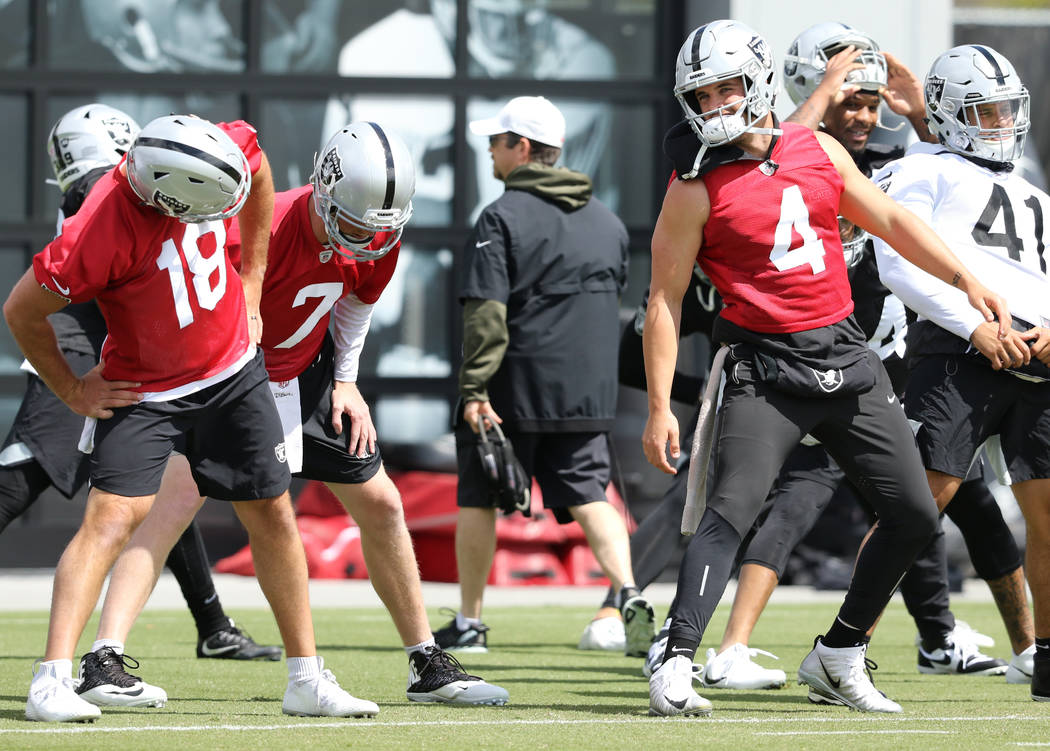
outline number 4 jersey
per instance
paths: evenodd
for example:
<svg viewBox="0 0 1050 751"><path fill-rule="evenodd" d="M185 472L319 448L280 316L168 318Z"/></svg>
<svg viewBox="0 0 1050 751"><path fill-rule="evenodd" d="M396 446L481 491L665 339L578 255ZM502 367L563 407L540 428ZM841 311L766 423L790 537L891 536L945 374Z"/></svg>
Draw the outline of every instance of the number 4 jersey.
<svg viewBox="0 0 1050 751"><path fill-rule="evenodd" d="M137 390L150 394L150 398L165 399L190 393L233 373L254 352L249 342L242 285L224 250L227 231L233 220L186 224L143 204L130 187L122 163L98 180L77 214L65 220L61 234L32 259L36 280L46 289L73 303L96 299L109 329L101 354L105 379L137 381L142 384ZM261 164L261 153L254 128L242 121L218 124L246 154L253 174Z"/></svg>
<svg viewBox="0 0 1050 751"><path fill-rule="evenodd" d="M985 286L1005 298L1012 314L1034 325L1050 326L1050 281L1047 277L1044 252L1050 239L1047 221L1050 217L1050 197L1010 171L995 172L934 144L918 143L909 148L906 156L888 164L872 178L882 190L929 225L962 262ZM880 275L885 285L921 317L909 338L909 350L925 353L956 353L966 351L971 333L985 319L970 306L964 292L942 283L902 258L880 238L873 238ZM923 321L935 323L940 330Z"/></svg>
<svg viewBox="0 0 1050 751"><path fill-rule="evenodd" d="M742 328L759 333L794 333L818 328L844 320L854 308L839 234L837 216L843 180L810 129L791 123L782 123L783 132L773 149L768 162L741 159L718 167L702 177L712 206L697 260L724 299L721 317Z"/></svg>
<svg viewBox="0 0 1050 751"><path fill-rule="evenodd" d="M390 280L397 263L399 245L377 261L356 261L345 258L317 240L310 223L308 202L312 201L312 187L306 186L276 194L267 265L260 308L264 325L262 345L271 381L291 380L303 372L320 352L333 307L342 297L352 293L365 305L374 304ZM233 227L227 247L232 258L239 258L241 238ZM386 239L381 232L372 243L379 248Z"/></svg>

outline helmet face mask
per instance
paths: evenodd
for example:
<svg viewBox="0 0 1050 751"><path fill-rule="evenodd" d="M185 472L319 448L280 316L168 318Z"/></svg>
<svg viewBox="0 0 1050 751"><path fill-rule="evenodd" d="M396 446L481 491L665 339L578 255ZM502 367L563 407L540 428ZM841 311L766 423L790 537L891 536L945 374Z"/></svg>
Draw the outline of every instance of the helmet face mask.
<svg viewBox="0 0 1050 751"><path fill-rule="evenodd" d="M877 91L888 83L887 62L874 39L862 31L842 23L826 22L812 26L801 33L794 41L785 57L784 67L785 87L793 102L798 105L810 97L823 79L830 59L850 45L856 48L856 62L862 63L864 67L847 73L844 84L870 91Z"/></svg>
<svg viewBox="0 0 1050 751"><path fill-rule="evenodd" d="M52 129L48 139L47 150L54 174L60 189L63 193L79 178L96 168L116 165L129 149L140 129L137 123L124 112L102 104L89 104L72 110L61 117Z"/></svg>
<svg viewBox="0 0 1050 751"><path fill-rule="evenodd" d="M756 127L771 111L775 100L777 84L771 49L763 38L744 24L734 21L716 21L694 30L681 47L676 63L676 80L674 94L693 130L705 146L714 147L730 143ZM702 112L695 96L697 89L738 78L742 91L742 99Z"/></svg>
<svg viewBox="0 0 1050 751"><path fill-rule="evenodd" d="M188 223L227 219L237 214L247 199L251 185L251 170L245 155L226 133L217 126L205 120L190 116L166 116L152 121L143 128L127 155L127 176L132 189L142 201L162 213Z"/></svg>
<svg viewBox="0 0 1050 751"><path fill-rule="evenodd" d="M333 136L316 158L312 180L314 209L323 223L328 239L327 246L343 256L356 261L378 260L396 246L412 213L411 199L415 189L414 163L408 148L400 138L374 123L362 122L348 125ZM386 232L383 244L374 248L375 235Z"/></svg>
<svg viewBox="0 0 1050 751"><path fill-rule="evenodd" d="M867 231L840 215L838 219L839 233L843 249L844 257L847 268L852 268L858 265L863 257L866 243L870 236Z"/></svg>
<svg viewBox="0 0 1050 751"><path fill-rule="evenodd" d="M1010 62L995 50L982 45L963 45L947 51L935 60L925 80L926 111L930 130L946 148L957 153L997 162L1011 162L1021 157L1030 124L1030 100L1028 92Z"/></svg>

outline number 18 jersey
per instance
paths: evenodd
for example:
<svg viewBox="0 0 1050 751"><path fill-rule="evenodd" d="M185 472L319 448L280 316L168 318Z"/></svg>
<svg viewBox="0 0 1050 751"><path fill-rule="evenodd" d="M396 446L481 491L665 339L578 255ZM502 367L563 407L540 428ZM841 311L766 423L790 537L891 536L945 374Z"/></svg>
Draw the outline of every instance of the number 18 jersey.
<svg viewBox="0 0 1050 751"><path fill-rule="evenodd" d="M716 168L702 177L710 199L711 208L697 260L723 298L722 317L743 328L760 333L790 333L809 330L840 322L854 310L838 228L838 207L844 181L811 130L793 123L782 123L783 132L774 147L768 163L745 158Z"/></svg>
<svg viewBox="0 0 1050 751"><path fill-rule="evenodd" d="M97 299L109 332L101 353L105 379L142 382L137 390L156 394L166 392L190 393L243 360L250 350L242 284L225 251L226 233L234 219L189 224L167 216L144 204L132 190L121 164L98 180L77 214L65 220L61 234L32 259L36 280L46 289L74 303ZM253 173L262 159L254 128L242 121L218 124L246 154Z"/></svg>

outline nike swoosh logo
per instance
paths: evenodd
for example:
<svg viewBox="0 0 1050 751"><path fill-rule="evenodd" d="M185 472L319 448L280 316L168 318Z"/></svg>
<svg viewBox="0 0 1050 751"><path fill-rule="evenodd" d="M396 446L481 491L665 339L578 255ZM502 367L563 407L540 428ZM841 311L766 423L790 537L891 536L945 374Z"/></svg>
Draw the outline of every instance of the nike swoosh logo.
<svg viewBox="0 0 1050 751"><path fill-rule="evenodd" d="M687 698L680 700L672 700L665 694L663 698L672 706L680 710L684 709L688 700Z"/></svg>
<svg viewBox="0 0 1050 751"><path fill-rule="evenodd" d="M491 243L491 239L483 242L476 242L475 245L476 248L480 248L488 245Z"/></svg>
<svg viewBox="0 0 1050 751"><path fill-rule="evenodd" d="M951 656L946 654L941 658L935 658L924 652L924 656L930 661L938 664L947 665L951 663Z"/></svg>
<svg viewBox="0 0 1050 751"><path fill-rule="evenodd" d="M823 663L818 653L818 661L824 671L829 683L833 688L838 689L840 686L840 682L832 678Z"/></svg>
<svg viewBox="0 0 1050 751"><path fill-rule="evenodd" d="M716 679L711 679L705 678L704 681L707 685L712 686L725 682L727 680L727 676L723 676Z"/></svg>
<svg viewBox="0 0 1050 751"><path fill-rule="evenodd" d="M685 654L689 653L690 650L686 648L682 648L672 647L672 650L671 648L672 653L681 653Z"/></svg>
<svg viewBox="0 0 1050 751"><path fill-rule="evenodd" d="M896 399L896 395L891 395L887 397L887 399L888 403L893 404Z"/></svg>
<svg viewBox="0 0 1050 751"><path fill-rule="evenodd" d="M109 695L130 696L134 697L142 694L144 689L140 686L139 688L132 690L113 690L105 691L105 693Z"/></svg>
<svg viewBox="0 0 1050 751"><path fill-rule="evenodd" d="M63 287L52 275L51 278L57 290L63 294L68 295L70 291L70 287Z"/></svg>
<svg viewBox="0 0 1050 751"><path fill-rule="evenodd" d="M239 650L239 645L228 645L217 648L211 648L206 643L201 646L202 653L207 656L213 656L220 655Z"/></svg>

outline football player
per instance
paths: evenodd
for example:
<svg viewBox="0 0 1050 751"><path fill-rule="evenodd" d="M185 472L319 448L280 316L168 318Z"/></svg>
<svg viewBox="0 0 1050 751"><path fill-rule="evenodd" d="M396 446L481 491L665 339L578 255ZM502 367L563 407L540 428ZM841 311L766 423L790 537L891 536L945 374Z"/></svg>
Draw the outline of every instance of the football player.
<svg viewBox="0 0 1050 751"><path fill-rule="evenodd" d="M1050 308L1044 249L1050 240L1050 197L1013 173L1013 162L1021 156L1031 122L1029 94L1011 63L997 51L982 45L962 45L937 57L925 80L926 114L937 144L915 144L904 157L878 171L872 178L885 192L927 222L981 278L1007 292L1008 303L1018 316L1007 340L1001 340L996 326L971 316L953 293L933 284L926 275L900 259L898 245L891 237L874 243L883 282L921 317L911 328L909 350L914 360L904 404L910 417L921 424L917 438L933 496L941 509L950 508L979 447L989 436L998 435L1012 483L1011 488L1024 515L1027 529L1026 570L1034 601L1035 629L1030 664L1014 659L1010 669L1021 673L1029 665L1032 699L1050 702L1050 501L1050 436L1046 428L1050 407Z"/></svg>
<svg viewBox="0 0 1050 751"><path fill-rule="evenodd" d="M258 305L273 203L269 169L253 128L242 121L219 126L190 116L168 116L152 121L139 133L123 161L99 179L78 213L63 224L63 233L34 257L33 267L17 282L3 308L14 337L42 380L77 413L89 418L81 442L92 446L91 489L81 527L67 547L56 570L46 653L35 669L26 706L27 719L43 721L82 721L97 718L100 710L75 692L71 657L109 569L152 504L173 446L181 441L200 492L231 502L249 533L261 587L269 599L288 654L289 679L282 710L293 715L374 716L376 704L355 698L339 687L316 653L308 601L305 557L287 490L290 478L282 450L283 437L256 342L261 335ZM97 299L108 331L99 364L80 378L63 358L47 316L70 304ZM235 215L245 242L240 279L223 248Z"/></svg>
<svg viewBox="0 0 1050 751"><path fill-rule="evenodd" d="M705 509L703 479L683 518L683 531L696 530L682 561L663 665L650 677L650 712L661 715L707 714L712 705L693 690L693 656L728 580L737 548L750 528L786 457L807 433L823 441L849 477L861 486L881 520L859 555L855 573L839 614L799 667L799 682L809 685L809 699L866 711L899 712L902 708L875 688L866 667L867 635L908 566L935 531L937 514L908 425L886 372L856 323L839 233L838 214L870 232L889 237L915 263L964 292L970 303L1005 336L1010 317L1001 299L979 283L926 226L888 199L859 171L846 150L830 136L793 123L778 123L772 111L778 79L768 43L752 29L735 21L716 21L692 31L678 53L675 94L701 146L693 162L682 166L667 192L652 240L652 282L643 338L650 410L642 441L647 460L670 475L680 451L678 423L670 409L670 385L676 359L681 300L697 260L723 298L724 305L715 325L714 338L726 344L716 358L715 372L725 364L727 379L717 423L705 422L698 430L714 442L711 498Z"/></svg>

